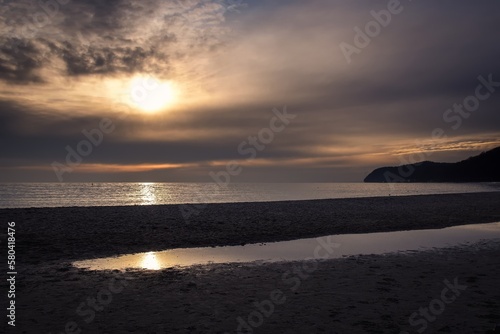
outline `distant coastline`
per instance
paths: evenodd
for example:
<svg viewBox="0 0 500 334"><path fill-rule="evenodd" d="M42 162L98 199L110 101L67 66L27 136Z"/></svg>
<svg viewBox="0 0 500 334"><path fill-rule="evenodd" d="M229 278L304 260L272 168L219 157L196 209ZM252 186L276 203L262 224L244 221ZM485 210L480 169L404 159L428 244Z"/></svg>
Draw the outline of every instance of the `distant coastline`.
<svg viewBox="0 0 500 334"><path fill-rule="evenodd" d="M433 182L437 183L452 182L458 183L475 182L500 182L500 147L481 153L481 154L456 163L441 163L426 161L415 164L409 164L396 167L384 167L376 169L369 174L364 180L365 183L402 183L406 182L419 183Z"/></svg>

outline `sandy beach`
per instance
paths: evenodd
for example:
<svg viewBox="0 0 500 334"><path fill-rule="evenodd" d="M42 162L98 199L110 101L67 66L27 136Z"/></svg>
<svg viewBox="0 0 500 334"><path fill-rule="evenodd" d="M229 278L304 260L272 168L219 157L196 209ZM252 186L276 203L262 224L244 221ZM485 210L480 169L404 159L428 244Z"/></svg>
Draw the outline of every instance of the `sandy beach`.
<svg viewBox="0 0 500 334"><path fill-rule="evenodd" d="M64 333L65 327L75 325L72 332L93 333L237 333L242 318L247 325L240 326L240 333L416 333L423 326L410 326L409 317L421 308L427 308L434 299L440 300L447 279L453 286L456 278L460 287L466 286L451 304L446 304L443 311L427 322L426 333L487 333L499 322L500 292L497 281L500 274L500 241L437 251L379 256L363 256L320 262L314 271L299 270L304 263L217 265L199 266L184 270L109 272L85 272L63 266L50 266L25 270L19 292L18 333ZM272 312L269 303L272 293L281 292ZM92 312L92 301L100 301L100 310ZM257 313L264 314L256 303L269 313L260 320ZM447 292L446 298L454 299L454 292ZM422 322L423 316L419 316L414 320Z"/></svg>
<svg viewBox="0 0 500 334"><path fill-rule="evenodd" d="M500 240L423 252L359 256L324 261L209 265L154 271L110 271L92 272L71 267L71 261L129 253L187 247L247 244L338 234L440 228L449 226L500 221L500 193L463 194L261 203L213 204L196 207L199 212L186 221L179 206L109 207L87 208L15 209L0 210L2 221L16 221L18 270L17 327L8 333L315 333L420 333L486 333L500 322L500 290L497 285L500 269Z"/></svg>
<svg viewBox="0 0 500 334"><path fill-rule="evenodd" d="M496 222L500 221L500 192L389 197L276 202L188 205L131 206L11 209L0 210L0 220L5 221L17 221L19 240L17 247L18 256L26 263L38 264L49 261L66 261L131 253L190 247L236 245L251 243L279 241L336 234L381 232L440 228L457 225ZM182 212L196 212L185 219Z"/></svg>

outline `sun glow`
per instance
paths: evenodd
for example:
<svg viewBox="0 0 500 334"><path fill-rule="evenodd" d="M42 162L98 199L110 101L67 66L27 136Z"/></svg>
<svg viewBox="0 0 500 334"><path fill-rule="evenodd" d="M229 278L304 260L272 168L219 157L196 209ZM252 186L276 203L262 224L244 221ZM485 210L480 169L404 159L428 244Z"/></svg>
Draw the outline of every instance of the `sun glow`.
<svg viewBox="0 0 500 334"><path fill-rule="evenodd" d="M169 81L163 81L151 76L137 76L132 78L129 85L130 99L132 106L146 112L157 112L165 109L173 105L176 101L177 93L175 85Z"/></svg>

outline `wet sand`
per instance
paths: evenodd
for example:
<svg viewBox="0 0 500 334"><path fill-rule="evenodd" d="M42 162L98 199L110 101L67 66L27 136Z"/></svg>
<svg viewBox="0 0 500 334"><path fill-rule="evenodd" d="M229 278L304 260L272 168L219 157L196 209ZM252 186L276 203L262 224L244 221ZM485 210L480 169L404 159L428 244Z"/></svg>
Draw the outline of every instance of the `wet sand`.
<svg viewBox="0 0 500 334"><path fill-rule="evenodd" d="M414 333L425 324L427 333L486 333L500 322L500 287L500 240L436 251L402 254L362 256L319 262L314 265L297 262L266 264L235 264L196 266L186 270L169 269L161 271L87 272L62 266L48 266L25 270L20 288L17 333L61 333L68 324L83 333L237 333L240 325L240 333ZM411 326L409 319L413 313L435 306L436 313L428 313L434 321L423 321L425 317L417 314L418 326ZM445 279L452 285L458 284L458 295L449 289L444 295L450 303L443 303L444 309L439 309L443 289L447 287ZM98 311L93 311L92 300L96 301Z"/></svg>
<svg viewBox="0 0 500 334"><path fill-rule="evenodd" d="M92 272L70 267L73 260L171 248L264 242L334 234L437 228L455 225L500 221L500 193L467 194L266 203L214 204L205 206L187 222L183 219L178 206L37 209L18 209L0 210L2 221L17 221L18 263L17 328L7 333L129 333L237 333L238 325L242 333L415 333L425 325L427 333L485 333L500 321L500 240L432 251L400 254L361 256L315 262L254 263L197 266L182 270L168 269L160 271ZM446 279L452 285L467 288L444 294L446 303L441 300ZM426 320L418 309L435 307ZM415 311L412 324L408 321Z"/></svg>

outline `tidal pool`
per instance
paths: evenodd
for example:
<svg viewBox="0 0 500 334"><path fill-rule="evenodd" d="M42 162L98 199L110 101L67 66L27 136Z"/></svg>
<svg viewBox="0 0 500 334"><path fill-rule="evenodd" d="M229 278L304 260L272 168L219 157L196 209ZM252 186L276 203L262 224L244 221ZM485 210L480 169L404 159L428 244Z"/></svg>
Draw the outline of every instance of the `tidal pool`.
<svg viewBox="0 0 500 334"><path fill-rule="evenodd" d="M346 256L368 254L381 254L393 252L414 251L446 247L475 242L482 240L500 238L500 223L490 223L458 226L441 229L375 233L334 235L312 238L262 244L250 244L242 246L209 247L199 248L183 248L154 252L140 253L99 259L79 261L72 263L75 267L93 270L124 270L128 268L151 270L157 270L175 267L185 267L194 265L214 263L225 263L295 261L327 258L331 259Z"/></svg>

